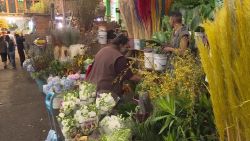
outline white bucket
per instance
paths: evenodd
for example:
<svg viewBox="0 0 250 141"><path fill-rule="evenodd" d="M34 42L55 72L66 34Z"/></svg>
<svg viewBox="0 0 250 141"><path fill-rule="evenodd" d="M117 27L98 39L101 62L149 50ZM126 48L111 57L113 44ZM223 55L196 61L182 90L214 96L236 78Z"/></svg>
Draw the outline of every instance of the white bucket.
<svg viewBox="0 0 250 141"><path fill-rule="evenodd" d="M107 32L105 31L99 31L98 36L98 40L99 44L107 44Z"/></svg>
<svg viewBox="0 0 250 141"><path fill-rule="evenodd" d="M144 60L145 68L148 69L153 69L154 65L154 56L152 52L144 52Z"/></svg>
<svg viewBox="0 0 250 141"><path fill-rule="evenodd" d="M137 50L141 50L141 46L140 39L134 39L134 49Z"/></svg>
<svg viewBox="0 0 250 141"><path fill-rule="evenodd" d="M163 54L154 54L154 66L156 71L162 71L166 69L167 59L167 57Z"/></svg>
<svg viewBox="0 0 250 141"><path fill-rule="evenodd" d="M53 109L60 109L63 101L63 96L57 95L59 96L56 96L53 100Z"/></svg>

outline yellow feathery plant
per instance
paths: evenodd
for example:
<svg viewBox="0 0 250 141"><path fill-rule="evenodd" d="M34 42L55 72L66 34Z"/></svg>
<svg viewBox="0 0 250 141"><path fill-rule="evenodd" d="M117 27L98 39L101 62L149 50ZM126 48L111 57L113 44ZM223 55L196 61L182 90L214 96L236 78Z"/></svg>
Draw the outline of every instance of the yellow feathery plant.
<svg viewBox="0 0 250 141"><path fill-rule="evenodd" d="M224 0L224 7L217 13L214 21L207 21L204 25L209 41L209 47L204 46L200 40L199 45L201 60L209 82L209 89L214 111L216 124L221 141L227 140L230 141L250 141L250 75L250 44L249 40L250 34L250 0Z"/></svg>

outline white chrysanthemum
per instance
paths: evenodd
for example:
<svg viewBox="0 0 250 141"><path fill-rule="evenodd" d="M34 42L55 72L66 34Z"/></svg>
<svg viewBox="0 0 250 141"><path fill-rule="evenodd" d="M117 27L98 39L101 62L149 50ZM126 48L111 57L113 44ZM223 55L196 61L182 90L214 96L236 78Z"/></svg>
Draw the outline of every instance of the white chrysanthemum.
<svg viewBox="0 0 250 141"><path fill-rule="evenodd" d="M88 113L88 116L91 118L96 117L96 112L92 111Z"/></svg>

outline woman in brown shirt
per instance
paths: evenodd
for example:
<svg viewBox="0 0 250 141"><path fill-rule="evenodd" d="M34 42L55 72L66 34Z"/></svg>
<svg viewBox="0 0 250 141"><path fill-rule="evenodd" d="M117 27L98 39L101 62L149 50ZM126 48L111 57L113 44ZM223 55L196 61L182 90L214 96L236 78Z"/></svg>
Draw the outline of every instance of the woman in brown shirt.
<svg viewBox="0 0 250 141"><path fill-rule="evenodd" d="M128 61L123 54L128 50L129 46L129 40L125 35L121 34L112 41L111 44L106 47L103 48L96 54L94 63L89 75L88 74L87 81L97 85L97 92L103 91L107 91L112 92L112 93L114 97L118 97L122 95L123 93L122 89L122 85L125 79L126 80L139 81L140 77L136 75L135 76L129 68L129 63Z"/></svg>

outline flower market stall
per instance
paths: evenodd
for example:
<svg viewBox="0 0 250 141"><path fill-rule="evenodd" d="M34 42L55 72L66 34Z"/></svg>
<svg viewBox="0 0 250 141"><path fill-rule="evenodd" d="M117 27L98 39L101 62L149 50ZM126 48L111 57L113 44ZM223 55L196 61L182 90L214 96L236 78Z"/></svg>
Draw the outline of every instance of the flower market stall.
<svg viewBox="0 0 250 141"><path fill-rule="evenodd" d="M30 50L30 58L25 61L23 66L37 82L42 93L46 95L53 93L55 97L53 101L53 109L58 112L56 118L61 131L61 138L67 141L153 141L185 141L189 140L200 141L205 141L231 140L237 135L239 139L247 140L248 126L242 121L247 121L247 117L236 116L237 112L230 106L232 113L224 108L227 102L242 107L248 103L247 96L242 93L248 87L239 87L242 81L224 83L224 79L234 79L228 75L229 65L224 59L230 56L216 47L227 45L224 41L219 43L215 38L214 26L223 26L216 18L227 15L226 9L235 14L235 18L246 18L240 13L234 13L230 4L230 0L225 0L224 4L218 0L208 1L162 0L119 0L119 6L122 23L135 47L129 51L133 54L126 58L130 60L129 68L134 73L139 74L142 78L139 83L126 82L123 86L126 94L117 99L109 92L97 92L97 86L86 81L86 74L90 69L95 54L89 54L85 44L79 44L81 33L75 29L69 27L62 30L56 30L52 32L53 44L47 41L42 45ZM169 23L172 19L168 15L171 10L179 10L183 16L180 21L186 24L188 35L188 48L182 52L177 49L170 53L165 51L165 47L172 43L176 31ZM236 91L242 94L242 100L236 101L234 96L229 97L230 101L224 101L222 95L218 95L222 103L216 101L217 93L224 93ZM236 75L243 74L237 69L243 66L239 62L234 65ZM219 71L223 71L223 76L214 72L210 68ZM236 2L235 7L244 9L241 4ZM222 10L219 14L215 14L215 9ZM233 63L242 59L247 67L247 61L241 58ZM247 109L243 109L238 113L242 114ZM222 123L224 114L226 119L225 123ZM222 58L216 58L223 52ZM228 89L232 86L238 87L234 89ZM203 26L202 22L210 21ZM239 40L243 36L237 34ZM242 53L246 48L238 50ZM226 65L220 67L219 63ZM227 32L225 27L222 32ZM231 129L227 129L231 125Z"/></svg>

